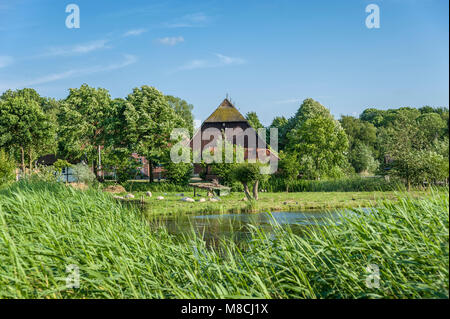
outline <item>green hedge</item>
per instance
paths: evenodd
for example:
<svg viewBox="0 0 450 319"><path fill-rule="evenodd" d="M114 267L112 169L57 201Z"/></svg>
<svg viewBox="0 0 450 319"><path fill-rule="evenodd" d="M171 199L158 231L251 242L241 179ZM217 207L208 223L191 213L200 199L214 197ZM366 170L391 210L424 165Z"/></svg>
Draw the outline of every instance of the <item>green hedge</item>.
<svg viewBox="0 0 450 319"><path fill-rule="evenodd" d="M147 181L128 181L121 184L128 192L143 192L147 191L158 192L186 192L193 189L191 186L185 185L179 185L169 182L158 182L150 183ZM106 181L103 184L104 187L117 184L116 182Z"/></svg>
<svg viewBox="0 0 450 319"><path fill-rule="evenodd" d="M289 187L289 192L331 192L336 191L343 192L366 191L388 191L403 190L405 189L404 185L395 181L388 182L383 178L368 178L357 177L353 178L349 178L336 180L298 180ZM268 181L261 184L261 189L267 190L269 192L285 192L286 188L285 179L273 176Z"/></svg>

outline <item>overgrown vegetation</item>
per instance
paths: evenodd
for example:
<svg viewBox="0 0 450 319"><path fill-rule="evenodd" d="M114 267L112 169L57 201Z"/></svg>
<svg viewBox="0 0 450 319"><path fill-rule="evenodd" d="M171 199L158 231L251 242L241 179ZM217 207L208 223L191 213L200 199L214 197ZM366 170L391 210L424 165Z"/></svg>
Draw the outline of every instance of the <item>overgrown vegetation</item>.
<svg viewBox="0 0 450 319"><path fill-rule="evenodd" d="M190 169L188 165L171 163L169 154L173 141L169 139L173 128L185 128L192 133L193 126L192 105L179 98L165 95L153 87L144 85L134 89L124 98L111 99L109 92L102 88L92 88L85 84L78 88L70 89L67 97L60 100L41 97L34 89L9 90L0 95L0 146L21 167L23 176L33 169L34 162L40 155L53 154L72 163L86 162L99 180L112 176L120 183L141 177L144 166L151 175L153 166L161 165L166 167L169 181L182 186L188 182ZM408 187L448 184L449 168L449 115L448 108L426 106L419 108L406 107L384 110L369 108L363 111L359 117L343 116L337 121L325 106L310 98L302 102L295 114L288 118L276 117L270 126L278 129L280 162L278 176L270 178L269 183L255 175L243 184L235 178L246 167L232 164L214 164L213 170L218 174L222 182L240 191L257 186L255 190L247 191L247 196L254 198L263 183L275 191L286 190L299 191L316 188L310 180L326 181L335 180L338 186L344 180L358 175L369 176L387 176L401 182ZM256 129L263 127L255 112L248 112L246 117L250 125ZM359 182L346 189L374 190L371 182Z"/></svg>
<svg viewBox="0 0 450 319"><path fill-rule="evenodd" d="M143 216L131 208L125 208L108 194L93 190L77 191L63 184L21 181L0 192L0 298L221 298L244 297L271 298L449 298L449 210L448 192L434 192L424 199L414 199L404 194L396 203L388 202L367 214L356 211L354 216L339 223L324 227L312 227L301 236L295 235L287 228L276 228L272 234L251 227L252 238L244 251L232 242L224 242L220 251L208 248L200 236L185 240L175 239L163 228L156 232L151 230ZM368 265L376 264L380 271L380 288L367 288L366 283ZM67 268L70 264L79 267L80 288L66 288Z"/></svg>
<svg viewBox="0 0 450 319"><path fill-rule="evenodd" d="M0 186L9 182L13 181L15 176L15 163L11 156L8 154L2 149L0 149Z"/></svg>
<svg viewBox="0 0 450 319"><path fill-rule="evenodd" d="M382 177L361 177L357 176L348 178L320 180L307 180L297 179L293 181L288 179L273 176L265 183L261 183L261 188L270 192L280 192L284 191L288 188L290 192L356 192L361 191L365 192L376 191L391 191L404 190L405 188L402 182L394 179L388 182Z"/></svg>

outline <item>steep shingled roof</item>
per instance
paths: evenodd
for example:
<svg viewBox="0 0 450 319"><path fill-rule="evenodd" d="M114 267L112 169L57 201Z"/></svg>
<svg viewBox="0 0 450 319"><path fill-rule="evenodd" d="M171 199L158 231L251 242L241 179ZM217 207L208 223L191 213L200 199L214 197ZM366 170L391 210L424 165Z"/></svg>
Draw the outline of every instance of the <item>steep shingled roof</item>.
<svg viewBox="0 0 450 319"><path fill-rule="evenodd" d="M204 122L205 123L228 122L247 122L247 121L244 117L231 103L228 99L224 99L224 100L217 108Z"/></svg>

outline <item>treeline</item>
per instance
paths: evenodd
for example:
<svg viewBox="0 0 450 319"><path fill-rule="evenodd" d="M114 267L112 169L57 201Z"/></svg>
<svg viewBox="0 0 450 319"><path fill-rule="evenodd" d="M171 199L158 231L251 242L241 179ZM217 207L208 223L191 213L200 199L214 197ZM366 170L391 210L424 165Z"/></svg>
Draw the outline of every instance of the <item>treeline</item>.
<svg viewBox="0 0 450 319"><path fill-rule="evenodd" d="M418 109L409 107L395 109L381 110L371 108L364 110L358 118L350 116L342 116L340 120L334 119L329 110L318 102L307 98L291 118L276 117L270 126L279 129L279 147L281 160L279 173L272 177L272 185L285 185L286 189L296 185L295 189L303 187L298 183L299 177L308 180L338 179L357 175L376 175L393 177L405 183L408 188L412 185L422 185L427 183L448 182L449 170L449 108L434 108L427 106ZM255 113L250 111L246 117L255 128L262 126ZM281 183L275 179L282 179Z"/></svg>
<svg viewBox="0 0 450 319"><path fill-rule="evenodd" d="M176 127L184 127L192 131L193 127L192 105L177 97L166 96L153 87L145 86L135 89L125 98L112 99L108 91L102 88L92 88L85 84L79 88L71 89L65 99L58 100L42 97L33 89L26 88L14 91L8 90L0 96L0 147L3 160L8 156L20 164L22 171L32 170L34 161L40 156L46 154L56 154L72 163L83 162L92 167L95 174L99 169L99 152L101 152L101 169L115 171L119 179L126 180L136 172L136 168L143 165L130 155L135 152L146 157L149 162L150 172L153 165L168 161L169 140L172 129Z"/></svg>
<svg viewBox="0 0 450 319"><path fill-rule="evenodd" d="M163 165L167 170L167 178L176 184L186 184L191 176L192 165L181 163L175 164L170 161L170 135L174 127L184 127L193 132L192 105L179 98L165 95L153 87L145 86L135 88L127 97L112 99L108 91L102 88L92 88L85 84L78 88L70 89L67 97L60 100L42 97L34 89L9 90L0 95L0 180L10 177L11 167L18 163L24 173L33 169L34 162L39 156L51 153L72 163L85 162L95 172L114 171L119 183L135 177L138 167L142 167L140 160L132 157L132 153L137 153L148 160L150 173L155 165ZM447 182L449 173L449 108L434 108L427 106L418 109L409 107L384 110L370 108L363 111L359 117L343 116L337 121L328 109L313 99L305 99L292 118L276 117L270 126L278 129L279 135L278 152L280 159L278 172L269 178L259 173L259 167L224 165L217 165L213 168L225 184L240 183L249 195L250 186L257 193L258 185L280 185L287 190L308 188L298 180L333 180L360 175L394 177L408 186ZM255 112L249 112L246 116L250 124L256 129L263 127Z"/></svg>

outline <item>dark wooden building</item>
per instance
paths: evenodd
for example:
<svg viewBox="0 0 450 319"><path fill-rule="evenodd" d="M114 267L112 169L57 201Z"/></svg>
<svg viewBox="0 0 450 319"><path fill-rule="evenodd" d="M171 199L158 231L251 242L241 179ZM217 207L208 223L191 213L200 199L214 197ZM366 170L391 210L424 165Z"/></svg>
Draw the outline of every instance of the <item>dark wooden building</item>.
<svg viewBox="0 0 450 319"><path fill-rule="evenodd" d="M252 127L245 118L230 101L226 98L206 120L201 125L190 141L190 145L194 152L198 151L198 146L201 145L201 150L200 154L202 154L206 146L212 150L216 147L210 144L214 138L208 136L208 129L217 129L222 132L222 138L234 145L238 144L244 148L244 159L253 158L258 158L258 152L264 151L266 156L277 156L268 149L264 141ZM200 165L194 164L194 173L199 173L203 170ZM208 166L207 168L207 179L214 178ZM229 129L233 129L233 135L228 137L225 133Z"/></svg>

